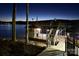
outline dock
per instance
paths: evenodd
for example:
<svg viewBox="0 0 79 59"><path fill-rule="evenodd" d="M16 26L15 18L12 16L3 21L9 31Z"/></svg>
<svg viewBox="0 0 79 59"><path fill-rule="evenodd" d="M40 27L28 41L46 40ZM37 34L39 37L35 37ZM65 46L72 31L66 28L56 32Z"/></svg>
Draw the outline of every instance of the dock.
<svg viewBox="0 0 79 59"><path fill-rule="evenodd" d="M37 55L40 56L63 56L65 52L65 39L67 38L63 37L58 38L60 39L60 42L55 46L56 45L51 45L49 46L44 50L42 52ZM62 39L61 40L61 38L62 38Z"/></svg>

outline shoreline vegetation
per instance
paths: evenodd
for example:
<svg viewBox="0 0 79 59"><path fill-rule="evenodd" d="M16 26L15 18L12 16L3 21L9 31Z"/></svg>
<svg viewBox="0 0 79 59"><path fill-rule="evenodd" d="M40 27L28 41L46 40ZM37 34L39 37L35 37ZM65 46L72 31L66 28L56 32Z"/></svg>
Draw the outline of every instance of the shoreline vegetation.
<svg viewBox="0 0 79 59"><path fill-rule="evenodd" d="M69 20L61 19L57 19L55 20L44 20L40 21L42 20L38 21L29 21L29 25L30 24L34 22L49 22L54 21L58 22L58 21L66 23L74 23L72 22L77 23L79 23L79 20ZM0 24L12 24L12 22L10 21L0 21ZM16 21L16 24L26 24L26 21Z"/></svg>
<svg viewBox="0 0 79 59"><path fill-rule="evenodd" d="M42 52L45 48L45 47L38 46L30 44L26 45L25 44L25 43L20 41L16 41L15 43L11 40L1 40L0 38L0 56L35 56Z"/></svg>

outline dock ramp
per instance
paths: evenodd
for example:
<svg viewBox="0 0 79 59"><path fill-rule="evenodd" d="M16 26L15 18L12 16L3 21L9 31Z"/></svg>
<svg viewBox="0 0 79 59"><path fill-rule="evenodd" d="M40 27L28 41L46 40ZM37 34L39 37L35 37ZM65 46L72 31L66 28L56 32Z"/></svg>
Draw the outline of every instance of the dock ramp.
<svg viewBox="0 0 79 59"><path fill-rule="evenodd" d="M64 36L58 36L60 37L56 37L60 40L59 43L55 46L56 45L51 45L49 46L44 50L40 53L39 52L38 56L63 56L65 52L65 41L66 37Z"/></svg>

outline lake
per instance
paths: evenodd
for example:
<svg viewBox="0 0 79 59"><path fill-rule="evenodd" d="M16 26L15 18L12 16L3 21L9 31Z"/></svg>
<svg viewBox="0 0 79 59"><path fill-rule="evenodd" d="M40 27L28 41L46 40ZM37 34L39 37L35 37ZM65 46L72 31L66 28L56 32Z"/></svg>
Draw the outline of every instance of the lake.
<svg viewBox="0 0 79 59"><path fill-rule="evenodd" d="M5 25L0 24L0 38L11 38L12 36L12 25L11 24ZM25 32L25 25L20 25L16 24L16 38L24 38Z"/></svg>

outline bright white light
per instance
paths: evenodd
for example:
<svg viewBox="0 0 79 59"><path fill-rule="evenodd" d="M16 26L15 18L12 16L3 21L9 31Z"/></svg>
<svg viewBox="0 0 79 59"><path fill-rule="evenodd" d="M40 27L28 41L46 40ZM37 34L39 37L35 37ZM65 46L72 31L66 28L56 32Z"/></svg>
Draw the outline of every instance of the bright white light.
<svg viewBox="0 0 79 59"><path fill-rule="evenodd" d="M67 33L67 37L68 36L71 34Z"/></svg>
<svg viewBox="0 0 79 59"><path fill-rule="evenodd" d="M49 29L46 30L49 31Z"/></svg>
<svg viewBox="0 0 79 59"><path fill-rule="evenodd" d="M38 28L35 30L39 31L42 29Z"/></svg>

